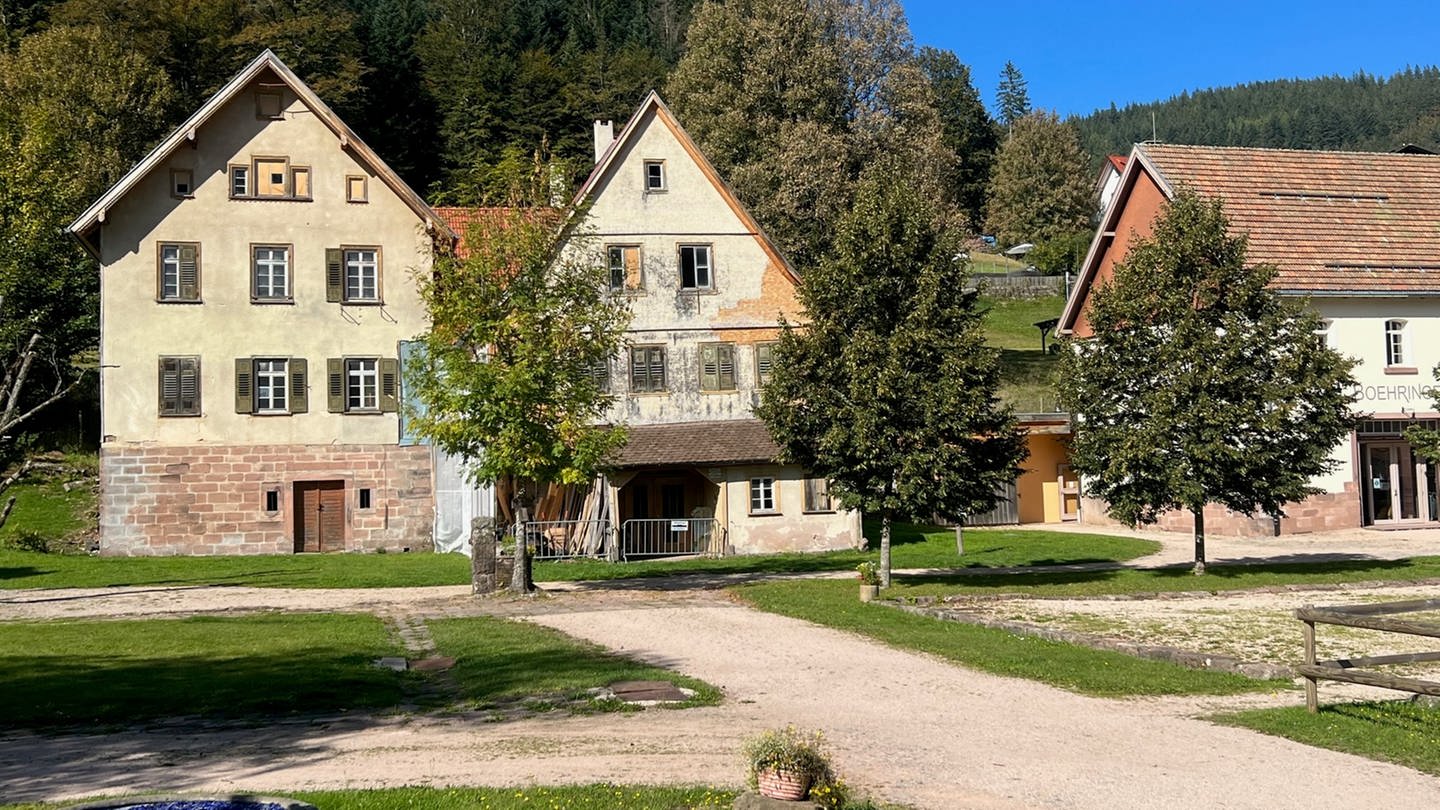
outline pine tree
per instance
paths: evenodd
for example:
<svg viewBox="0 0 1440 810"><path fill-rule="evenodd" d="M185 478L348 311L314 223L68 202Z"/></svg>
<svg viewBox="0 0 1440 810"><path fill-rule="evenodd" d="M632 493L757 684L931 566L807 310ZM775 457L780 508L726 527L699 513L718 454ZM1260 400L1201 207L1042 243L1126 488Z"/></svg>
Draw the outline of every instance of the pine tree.
<svg viewBox="0 0 1440 810"><path fill-rule="evenodd" d="M964 266L957 263L958 235L891 159L872 163L861 177L853 207L838 224L834 253L805 275L800 294L809 323L783 330L777 349L775 370L756 413L767 422L786 459L830 480L831 491L845 508L860 509L881 519L881 574L884 587L890 584L890 527L893 517L940 515L959 519L991 509L999 487L1014 480L1027 449L1010 412L995 398L999 374L996 353L985 345L976 293L964 283Z"/></svg>
<svg viewBox="0 0 1440 810"><path fill-rule="evenodd" d="M999 144L999 133L971 80L970 68L960 62L953 52L923 46L917 54L917 61L935 91L936 103L947 146L956 158L955 168L947 184L953 190L956 202L968 218L972 229L979 230L982 224L985 198L996 150Z"/></svg>
<svg viewBox="0 0 1440 810"><path fill-rule="evenodd" d="M1008 129L1017 121L1031 114L1032 109L1028 93L1028 83L1012 61L1007 61L1002 71L996 97L996 118L1000 124Z"/></svg>
<svg viewBox="0 0 1440 810"><path fill-rule="evenodd" d="M1353 362L1327 347L1316 333L1320 319L1299 300L1282 297L1267 286L1277 272L1272 266L1246 267L1246 238L1230 235L1221 204L1183 191L1163 210L1150 237L1135 242L1110 282L1091 291L1087 312L1094 339L1072 342L1062 354L1059 392L1063 405L1077 417L1070 458L1090 494L1108 502L1110 515L1130 525L1154 522L1162 511L1185 508L1194 514L1195 572L1203 574L1205 561L1204 507L1213 502L1240 513L1260 513L1279 518L1285 504L1321 491L1308 482L1336 466L1330 454L1353 426Z"/></svg>

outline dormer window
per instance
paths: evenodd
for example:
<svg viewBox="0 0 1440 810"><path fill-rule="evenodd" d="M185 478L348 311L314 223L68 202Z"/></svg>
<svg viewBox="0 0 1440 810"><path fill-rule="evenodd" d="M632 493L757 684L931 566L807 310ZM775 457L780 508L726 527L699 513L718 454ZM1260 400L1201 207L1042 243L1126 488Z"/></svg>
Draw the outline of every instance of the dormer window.
<svg viewBox="0 0 1440 810"><path fill-rule="evenodd" d="M178 198L188 198L194 196L194 172L190 169L172 169L170 173L171 191L172 196Z"/></svg>
<svg viewBox="0 0 1440 810"><path fill-rule="evenodd" d="M654 160L646 160L644 164L645 192L662 192L667 189L666 182L664 161Z"/></svg>

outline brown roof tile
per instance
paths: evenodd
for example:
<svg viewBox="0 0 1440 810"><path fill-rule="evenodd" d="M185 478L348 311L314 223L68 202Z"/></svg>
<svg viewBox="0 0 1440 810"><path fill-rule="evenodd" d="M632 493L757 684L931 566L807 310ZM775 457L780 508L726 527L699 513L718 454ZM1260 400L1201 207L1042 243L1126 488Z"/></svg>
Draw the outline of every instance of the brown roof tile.
<svg viewBox="0 0 1440 810"><path fill-rule="evenodd" d="M1278 289L1316 294L1359 292L1440 294L1440 156L1387 153L1331 152L1158 144L1142 144L1136 149L1176 191L1186 185L1205 197L1222 198L1233 231L1249 234L1249 261L1276 265L1280 272L1274 284Z"/></svg>
<svg viewBox="0 0 1440 810"><path fill-rule="evenodd" d="M628 442L611 461L616 469L652 466L681 466L715 464L766 463L775 461L779 451L764 424L758 420L742 420L634 426L628 427Z"/></svg>

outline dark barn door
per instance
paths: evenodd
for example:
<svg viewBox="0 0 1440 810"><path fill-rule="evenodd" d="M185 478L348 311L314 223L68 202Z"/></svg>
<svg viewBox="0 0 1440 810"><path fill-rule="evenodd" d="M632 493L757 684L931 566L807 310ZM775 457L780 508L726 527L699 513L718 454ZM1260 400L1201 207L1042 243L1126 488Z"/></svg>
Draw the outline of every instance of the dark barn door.
<svg viewBox="0 0 1440 810"><path fill-rule="evenodd" d="M338 551L344 550L345 504L344 481L319 481L315 482L296 482L295 487L295 549L296 553Z"/></svg>

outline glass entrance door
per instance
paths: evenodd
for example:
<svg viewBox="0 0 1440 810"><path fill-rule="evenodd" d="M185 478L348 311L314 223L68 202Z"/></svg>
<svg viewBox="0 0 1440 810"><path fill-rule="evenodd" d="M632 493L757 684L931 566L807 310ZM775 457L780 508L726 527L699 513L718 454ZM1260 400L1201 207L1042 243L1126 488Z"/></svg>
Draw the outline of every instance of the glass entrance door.
<svg viewBox="0 0 1440 810"><path fill-rule="evenodd" d="M1376 524L1433 520L1438 516L1435 504L1435 465L1418 458L1412 452L1408 442L1375 442L1362 445L1362 459L1364 470L1364 492L1367 523Z"/></svg>

